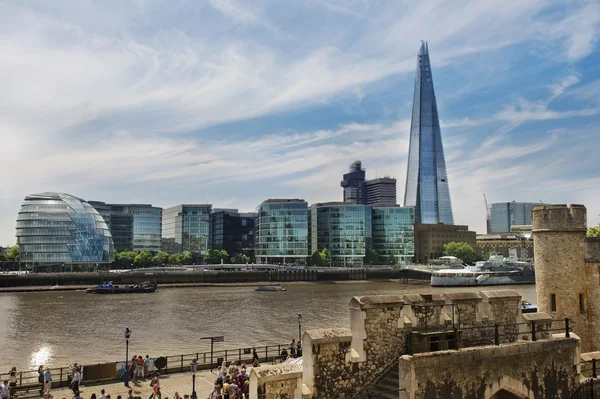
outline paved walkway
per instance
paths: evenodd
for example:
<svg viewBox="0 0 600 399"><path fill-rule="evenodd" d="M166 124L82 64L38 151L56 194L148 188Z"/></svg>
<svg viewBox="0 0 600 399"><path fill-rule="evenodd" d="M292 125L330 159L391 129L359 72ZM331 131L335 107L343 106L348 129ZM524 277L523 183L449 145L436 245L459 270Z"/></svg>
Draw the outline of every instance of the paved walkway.
<svg viewBox="0 0 600 399"><path fill-rule="evenodd" d="M191 395L192 389L192 377L190 372L185 373L171 374L160 376L160 383L162 399L172 399L176 391L182 397L186 394ZM110 394L112 399L116 399L119 394L124 399L128 397L128 388L124 386L123 381L119 382L113 382L87 386L84 381L80 389L81 397L85 399L89 399L93 392L99 398L101 389L105 389L105 394ZM208 369L196 372L196 391L199 399L204 399L208 397L214 386L217 376L217 372L215 368L211 373ZM150 379L138 381L129 383L130 388L134 391L133 396L141 396L142 399L147 399L153 391L150 385ZM51 393L55 399L69 399L74 396L72 391L67 387L52 389Z"/></svg>

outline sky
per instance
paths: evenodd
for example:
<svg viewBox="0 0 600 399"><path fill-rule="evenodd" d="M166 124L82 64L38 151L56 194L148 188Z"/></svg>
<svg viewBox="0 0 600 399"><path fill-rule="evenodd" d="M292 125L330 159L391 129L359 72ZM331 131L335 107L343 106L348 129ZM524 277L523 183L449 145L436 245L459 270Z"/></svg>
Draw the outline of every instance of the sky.
<svg viewBox="0 0 600 399"><path fill-rule="evenodd" d="M455 222L485 233L485 193L489 202L521 201L586 204L589 226L600 222L600 173L598 150L600 146L600 2L579 0L480 1L254 0L114 0L0 1L0 246L15 243L15 218L26 194L48 191L64 192L89 200L117 203L149 203L163 208L183 203L212 203L214 207L252 211L266 198L305 198L309 203L342 200L340 181L353 160L361 160L369 178L392 176L398 180L398 201L403 201L416 61L421 39L428 42L445 152Z"/></svg>

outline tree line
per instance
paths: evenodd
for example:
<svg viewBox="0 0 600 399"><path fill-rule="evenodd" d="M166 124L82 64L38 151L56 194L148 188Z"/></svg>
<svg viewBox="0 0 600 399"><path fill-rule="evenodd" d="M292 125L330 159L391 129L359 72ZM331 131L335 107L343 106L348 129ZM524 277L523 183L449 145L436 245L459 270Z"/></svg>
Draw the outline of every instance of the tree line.
<svg viewBox="0 0 600 399"><path fill-rule="evenodd" d="M326 247L320 251L316 251L311 255L310 262L312 266L331 266L331 257L330 253ZM372 249L368 249L364 257L363 262L366 265L374 265L383 264L379 261L380 257L378 252ZM397 256L390 254L386 259L384 264L391 265L396 265L398 262Z"/></svg>
<svg viewBox="0 0 600 399"><path fill-rule="evenodd" d="M230 257L226 250L210 249L205 255L189 252L177 253L169 254L163 251L122 251L115 254L114 266L124 268L130 267L169 266L199 264L203 261L208 264L215 264L226 263L245 264L249 262L248 256L242 253L237 253Z"/></svg>

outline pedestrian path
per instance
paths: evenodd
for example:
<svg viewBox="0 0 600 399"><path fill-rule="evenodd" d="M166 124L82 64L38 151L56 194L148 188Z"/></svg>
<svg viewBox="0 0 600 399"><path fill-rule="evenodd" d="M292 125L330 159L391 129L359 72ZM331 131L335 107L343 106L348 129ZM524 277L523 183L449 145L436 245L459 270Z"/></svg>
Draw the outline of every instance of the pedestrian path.
<svg viewBox="0 0 600 399"><path fill-rule="evenodd" d="M104 384L88 385L83 381L80 387L81 397L85 399L89 399L94 392L98 398L100 395L100 390L104 389L106 395L110 395L112 399L116 399L119 394L124 399L128 398L128 390L130 387L133 391L133 396L139 396L143 399L147 399L153 391L150 385L150 379L146 379L129 383L129 388L124 386L123 381L117 382L109 382ZM186 394L191 395L192 391L192 376L190 372L185 373L169 374L160 377L161 399L172 398L177 391L182 398ZM196 372L196 392L199 399L204 399L208 397L214 386L217 376L217 370L213 368L213 371L205 370ZM69 399L74 396L72 391L67 387L53 389L51 393L55 399Z"/></svg>

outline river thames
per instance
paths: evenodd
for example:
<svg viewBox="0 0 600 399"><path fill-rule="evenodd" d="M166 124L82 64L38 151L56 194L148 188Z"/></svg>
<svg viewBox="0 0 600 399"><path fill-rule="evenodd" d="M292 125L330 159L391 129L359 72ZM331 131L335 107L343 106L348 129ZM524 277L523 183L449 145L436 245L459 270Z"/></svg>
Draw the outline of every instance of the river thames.
<svg viewBox="0 0 600 399"><path fill-rule="evenodd" d="M349 302L352 296L364 295L471 291L477 288L433 288L428 285L406 285L395 282L350 282L335 284L296 283L283 285L287 292L255 292L255 286L236 287L230 286L162 289L153 294L121 295L96 295L78 291L10 293L0 294L0 348L4 366L17 366L20 370L35 369L40 365L47 365L51 367L66 366L73 363L90 364L124 360L125 345L123 331L128 326L132 331L129 347L130 356L148 354L152 357L209 351L209 344L200 337L225 335L225 342L216 344L215 348L227 349L285 343L298 336L297 314L301 313L303 317L302 329L337 327L349 327ZM516 291L529 301L536 302L535 285L521 286L481 287L482 290L508 289Z"/></svg>

